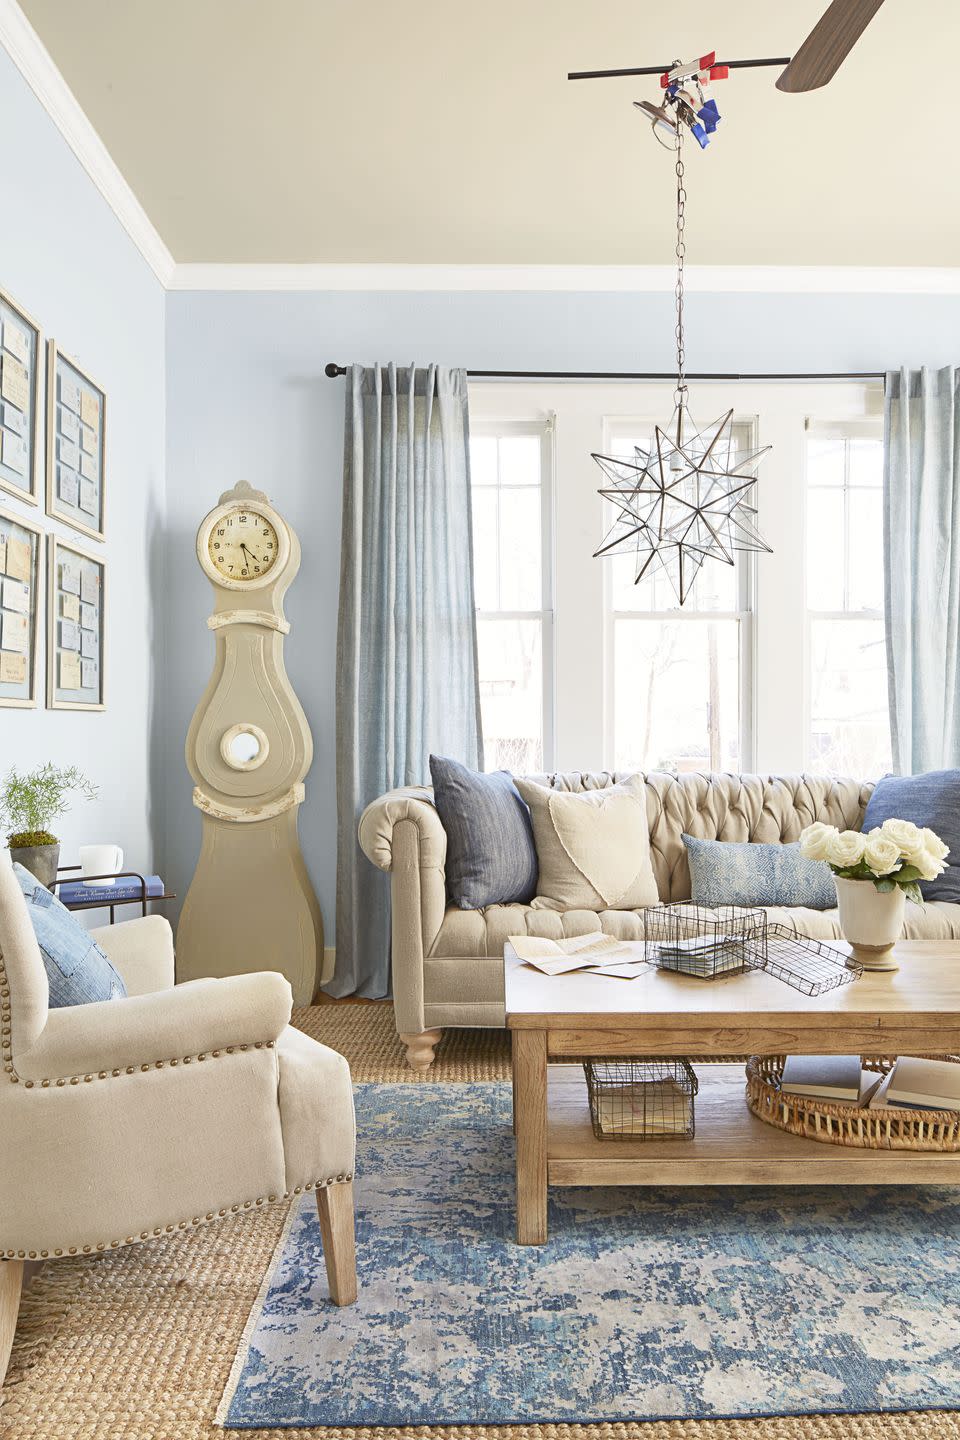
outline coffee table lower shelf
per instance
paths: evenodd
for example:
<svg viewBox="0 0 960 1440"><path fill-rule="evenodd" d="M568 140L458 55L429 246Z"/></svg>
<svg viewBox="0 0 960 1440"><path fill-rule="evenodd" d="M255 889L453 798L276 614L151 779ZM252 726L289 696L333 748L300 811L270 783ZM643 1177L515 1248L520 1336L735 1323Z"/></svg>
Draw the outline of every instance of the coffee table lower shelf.
<svg viewBox="0 0 960 1440"><path fill-rule="evenodd" d="M697 1066L700 1089L696 1101L696 1136L688 1140L598 1140L593 1133L582 1067L567 1064L549 1066L546 1135L546 1185L551 1186L636 1185L679 1186L705 1185L960 1184L960 1155L899 1151L867 1150L825 1144L789 1134L762 1122L749 1111L744 1095L745 1078L742 1064ZM523 1243L540 1243L531 1237L539 1227L526 1225L520 1193L518 1189L518 1238Z"/></svg>

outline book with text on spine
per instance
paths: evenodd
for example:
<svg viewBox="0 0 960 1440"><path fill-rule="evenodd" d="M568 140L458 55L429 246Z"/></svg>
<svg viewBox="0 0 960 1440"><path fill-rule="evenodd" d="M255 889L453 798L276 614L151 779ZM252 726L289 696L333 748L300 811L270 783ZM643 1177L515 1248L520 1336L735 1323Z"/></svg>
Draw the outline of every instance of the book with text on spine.
<svg viewBox="0 0 960 1440"><path fill-rule="evenodd" d="M140 899L143 893L139 879L124 876L112 885L95 884L90 886L81 881L65 882L57 887L56 894L64 905L97 902L109 903L132 898ZM157 875L144 876L147 898L163 896L165 887L161 878Z"/></svg>

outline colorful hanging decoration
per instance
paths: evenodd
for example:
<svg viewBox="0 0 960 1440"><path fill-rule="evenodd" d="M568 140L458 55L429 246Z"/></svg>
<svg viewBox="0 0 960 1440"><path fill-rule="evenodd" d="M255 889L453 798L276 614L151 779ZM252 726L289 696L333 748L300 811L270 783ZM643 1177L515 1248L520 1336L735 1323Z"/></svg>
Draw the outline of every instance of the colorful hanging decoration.
<svg viewBox="0 0 960 1440"><path fill-rule="evenodd" d="M674 139L676 183L676 382L674 411L666 427L656 426L653 444L647 450L636 446L634 459L592 454L609 482L598 493L615 506L616 518L595 555L634 554L637 584L657 563L665 571L682 607L706 558L734 565L737 551L771 551L755 527L755 468L771 446L740 454L735 449L732 409L706 427L699 427L691 417L687 401L684 331L685 193L682 144L685 130L689 129L704 149L720 117L715 104L702 92L705 80L726 77L726 67L716 67L714 53L686 66L679 62L660 78L666 94L662 108L635 101L654 118L654 131L668 128Z"/></svg>

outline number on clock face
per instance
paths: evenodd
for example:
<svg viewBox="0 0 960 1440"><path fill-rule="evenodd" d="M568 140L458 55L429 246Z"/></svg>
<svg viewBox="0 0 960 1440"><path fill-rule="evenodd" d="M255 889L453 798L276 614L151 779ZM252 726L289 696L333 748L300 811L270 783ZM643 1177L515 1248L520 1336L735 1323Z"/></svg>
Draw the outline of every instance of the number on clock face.
<svg viewBox="0 0 960 1440"><path fill-rule="evenodd" d="M210 533L208 544L209 556L216 570L226 578L243 582L257 579L267 574L277 561L278 543L276 530L263 516L252 510L239 508L230 511L216 523Z"/></svg>

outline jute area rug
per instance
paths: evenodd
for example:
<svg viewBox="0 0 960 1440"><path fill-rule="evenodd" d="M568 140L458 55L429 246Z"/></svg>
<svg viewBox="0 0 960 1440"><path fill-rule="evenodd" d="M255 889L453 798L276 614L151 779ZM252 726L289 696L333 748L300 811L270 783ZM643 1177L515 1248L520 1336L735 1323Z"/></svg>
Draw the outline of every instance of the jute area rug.
<svg viewBox="0 0 960 1440"><path fill-rule="evenodd" d="M212 1423L246 1321L286 1218L285 1205L108 1255L57 1262L38 1274L25 1295L6 1384L0 1394L0 1436L7 1440L222 1440L225 1432ZM328 1440L537 1440L960 1440L960 1412L938 1412L724 1421L675 1421L628 1424L325 1430L275 1429L245 1432L269 1440L303 1440L321 1434ZM356 1080L426 1083L508 1078L508 1039L502 1032L449 1031L443 1036L435 1066L425 1082L406 1069L388 1005L334 1005L297 1012L299 1027L348 1056Z"/></svg>

